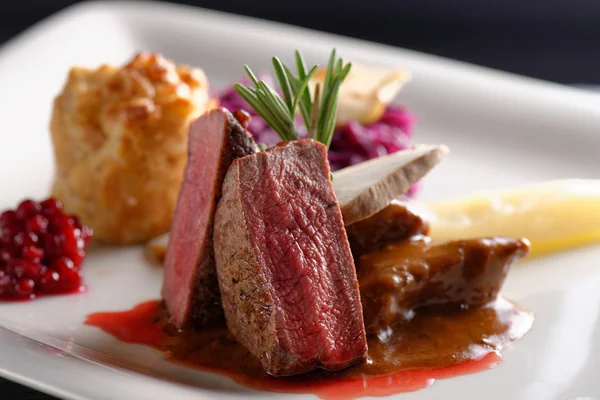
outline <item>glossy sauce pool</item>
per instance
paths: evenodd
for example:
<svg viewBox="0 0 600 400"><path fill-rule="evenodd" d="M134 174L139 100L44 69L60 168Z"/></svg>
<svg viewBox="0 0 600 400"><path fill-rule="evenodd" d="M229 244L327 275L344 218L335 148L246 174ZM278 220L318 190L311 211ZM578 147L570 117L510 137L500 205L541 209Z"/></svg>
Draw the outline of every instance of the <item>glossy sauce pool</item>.
<svg viewBox="0 0 600 400"><path fill-rule="evenodd" d="M250 388L274 392L314 394L324 399L357 398L367 396L384 396L423 389L438 379L472 373L491 368L500 362L500 349L524 335L532 325L534 316L513 303L497 296L511 263L528 253L528 242L517 239L491 238L435 243L420 234L355 255L356 266L368 343L368 357L365 361L340 371L317 370L310 373L281 378L274 377L265 373L258 359L230 336L224 322L216 326L199 330L179 331L169 324L166 312L158 300L143 303L128 311L98 313L88 316L86 324L95 326L125 342L148 345L163 352L170 359L201 370L223 374Z"/></svg>
<svg viewBox="0 0 600 400"><path fill-rule="evenodd" d="M492 305L458 313L417 315L409 322L396 326L387 338L370 337L369 342L369 357L367 361L338 372L319 371L287 378L275 378L266 374L257 359L231 338L224 326L196 331L176 331L166 323L167 319L159 301L145 302L128 311L96 313L87 317L86 324L97 327L124 342L147 345L164 352L169 359L206 371L219 373L228 376L238 383L257 390L287 393L311 393L328 400L369 396L383 396L422 389L432 384L435 380L472 373L491 368L500 363L499 349L527 332L533 320L532 315L507 300L499 299Z"/></svg>

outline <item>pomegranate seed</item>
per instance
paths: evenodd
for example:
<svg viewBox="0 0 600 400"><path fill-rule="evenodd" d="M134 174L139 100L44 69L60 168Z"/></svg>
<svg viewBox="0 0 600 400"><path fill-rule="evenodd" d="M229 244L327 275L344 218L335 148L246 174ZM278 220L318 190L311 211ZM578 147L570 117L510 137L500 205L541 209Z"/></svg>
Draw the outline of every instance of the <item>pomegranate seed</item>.
<svg viewBox="0 0 600 400"><path fill-rule="evenodd" d="M13 275L20 279L21 278L29 278L35 280L39 280L41 277L41 266L38 264L30 261L24 260L16 260L11 263L12 265Z"/></svg>
<svg viewBox="0 0 600 400"><path fill-rule="evenodd" d="M55 212L63 210L62 209L62 204L60 200L53 198L55 197L51 197L39 203L42 207L42 211L50 211L51 214Z"/></svg>
<svg viewBox="0 0 600 400"><path fill-rule="evenodd" d="M0 265L3 264L7 263L9 261L14 257L12 255L8 250L4 249L2 250L0 250Z"/></svg>
<svg viewBox="0 0 600 400"><path fill-rule="evenodd" d="M18 233L20 233L20 228L13 226L4 227L0 228L0 247L7 248L12 247L15 243L15 238Z"/></svg>
<svg viewBox="0 0 600 400"><path fill-rule="evenodd" d="M52 269L58 272L62 275L65 271L69 270L73 270L75 266L73 262L70 258L66 257L60 257L52 263L51 269Z"/></svg>
<svg viewBox="0 0 600 400"><path fill-rule="evenodd" d="M57 214L51 214L47 216L48 220L49 220L48 231L58 233L56 232L60 232L64 223L63 221L65 217L65 216L59 213L55 213Z"/></svg>
<svg viewBox="0 0 600 400"><path fill-rule="evenodd" d="M18 219L16 215L16 212L12 210L7 210L0 214L0 227L6 227L11 226L17 223Z"/></svg>
<svg viewBox="0 0 600 400"><path fill-rule="evenodd" d="M46 292L52 292L56 291L58 287L58 283L60 280L60 276L58 272L51 270L46 270L43 274L40 283L42 290Z"/></svg>
<svg viewBox="0 0 600 400"><path fill-rule="evenodd" d="M60 278L58 284L61 291L73 291L77 289L81 286L81 277L77 271L70 269L66 269L61 273L60 271L59 274Z"/></svg>
<svg viewBox="0 0 600 400"><path fill-rule="evenodd" d="M74 216L69 217L71 218L73 222L73 226L74 226L80 230L81 230L83 226L81 221L78 217Z"/></svg>
<svg viewBox="0 0 600 400"><path fill-rule="evenodd" d="M26 231L35 233L36 234L42 234L46 232L48 227L49 222L47 218L42 215L37 215L26 221L25 227Z"/></svg>
<svg viewBox="0 0 600 400"><path fill-rule="evenodd" d="M9 292L12 286L12 280L10 276L6 273L5 272L0 270L0 296L6 296Z"/></svg>
<svg viewBox="0 0 600 400"><path fill-rule="evenodd" d="M72 228L74 222L66 215L57 213L49 216L49 225L48 230L55 233L63 233L64 229Z"/></svg>
<svg viewBox="0 0 600 400"><path fill-rule="evenodd" d="M76 228L71 225L63 226L64 247L64 251L68 254L72 254L76 253L79 248L78 238L80 233L80 231Z"/></svg>
<svg viewBox="0 0 600 400"><path fill-rule="evenodd" d="M19 297L23 298L28 296L32 294L34 289L35 283L30 279L26 278L22 278L17 281L13 289L14 292L17 297Z"/></svg>
<svg viewBox="0 0 600 400"><path fill-rule="evenodd" d="M32 294L35 284L32 280L27 278L21 279L14 279L11 283L10 291L13 297L18 298L24 298Z"/></svg>
<svg viewBox="0 0 600 400"><path fill-rule="evenodd" d="M80 228L81 232L80 235L82 237L80 238L84 240L84 244L86 245L91 241L93 234L93 233L92 229L86 226L82 226L82 228Z"/></svg>
<svg viewBox="0 0 600 400"><path fill-rule="evenodd" d="M15 237L14 241L16 246L21 247L28 246L32 246L38 243L38 237L35 233L29 232L19 232Z"/></svg>
<svg viewBox="0 0 600 400"><path fill-rule="evenodd" d="M83 249L79 249L75 254L70 254L69 256L73 262L76 269L80 269L79 268L86 254L84 250Z"/></svg>
<svg viewBox="0 0 600 400"><path fill-rule="evenodd" d="M40 248L35 246L27 246L22 248L22 257L27 260L35 262L39 262L43 259L44 255L44 251Z"/></svg>
<svg viewBox="0 0 600 400"><path fill-rule="evenodd" d="M64 253L64 236L61 234L50 234L45 236L44 244L45 250L46 255L52 257L59 256Z"/></svg>
<svg viewBox="0 0 600 400"><path fill-rule="evenodd" d="M16 214L17 218L23 221L38 214L42 209L40 204L30 199L27 199L19 204L16 210Z"/></svg>
<svg viewBox="0 0 600 400"><path fill-rule="evenodd" d="M61 212L62 208L62 205L60 201L56 199L52 198L48 198L40 203L40 204L42 208L42 213L45 215L50 215L52 214Z"/></svg>

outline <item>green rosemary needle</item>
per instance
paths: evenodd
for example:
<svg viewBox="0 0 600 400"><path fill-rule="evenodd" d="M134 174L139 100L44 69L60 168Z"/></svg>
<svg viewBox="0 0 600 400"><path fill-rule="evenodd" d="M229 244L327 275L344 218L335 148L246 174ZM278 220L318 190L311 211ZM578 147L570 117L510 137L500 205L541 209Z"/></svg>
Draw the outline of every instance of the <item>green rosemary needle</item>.
<svg viewBox="0 0 600 400"><path fill-rule="evenodd" d="M351 69L351 63L344 65L343 59L337 59L335 49L333 49L330 56L323 85L316 84L314 96L310 91L309 84L310 80L318 69L317 65L307 69L304 59L300 52L296 50L295 55L296 75L279 58L273 57L272 62L275 73L283 98L263 81L258 79L246 64L245 69L253 85L234 84L235 89L246 101L284 141L297 140L299 135L295 125L295 117L298 111L302 117L309 137L322 143L329 147L333 135L337 115L338 95L341 84Z"/></svg>

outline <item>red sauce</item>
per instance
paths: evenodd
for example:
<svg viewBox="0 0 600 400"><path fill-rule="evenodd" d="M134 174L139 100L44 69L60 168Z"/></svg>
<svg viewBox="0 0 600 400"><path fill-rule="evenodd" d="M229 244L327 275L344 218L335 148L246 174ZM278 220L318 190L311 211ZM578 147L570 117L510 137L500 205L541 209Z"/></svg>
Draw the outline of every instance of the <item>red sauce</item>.
<svg viewBox="0 0 600 400"><path fill-rule="evenodd" d="M310 393L329 400L370 396L384 396L417 390L430 386L435 380L473 373L493 367L500 363L499 349L526 332L532 324L532 316L506 300L500 299L493 305L453 314L425 314L414 317L410 322L396 327L390 337L384 340L376 337L369 340L369 360L338 372L318 371L307 374L284 378L275 378L264 373L258 361L244 348L232 339L224 326L196 331L176 331L167 322L165 312L158 301L145 302L128 311L95 313L87 317L86 324L97 327L124 342L147 345L164 352L169 359L206 371L219 373L228 376L238 383L254 389L286 393ZM382 365L385 357L392 358L395 371L388 373L390 363L385 364L387 373L381 373L378 365ZM452 354L440 350L440 346L448 348ZM468 333L459 327L470 326ZM454 333L447 337L451 329ZM429 350L438 347L434 352Z"/></svg>

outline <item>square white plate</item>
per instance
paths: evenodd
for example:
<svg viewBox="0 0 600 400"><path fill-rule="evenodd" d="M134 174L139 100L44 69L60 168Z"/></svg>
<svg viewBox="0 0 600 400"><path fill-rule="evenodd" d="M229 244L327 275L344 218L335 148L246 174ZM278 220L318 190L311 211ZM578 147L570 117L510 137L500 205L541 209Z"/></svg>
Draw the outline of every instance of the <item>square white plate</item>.
<svg viewBox="0 0 600 400"><path fill-rule="evenodd" d="M71 64L94 66L107 62L121 64L139 50L156 50L177 61L204 67L214 88L241 77L243 62L257 70L269 68L270 55L279 55L289 60L295 48L301 49L310 61L322 63L333 45L347 58L365 63L405 67L414 77L398 99L417 115L419 122L414 140L425 143L447 143L453 152L426 180L422 198L433 198L548 179L576 177L589 178L599 177L600 105L597 95L426 55L276 24L185 7L155 3L94 2L76 6L48 19L3 47L0 52L0 122L0 208L12 207L25 196L41 198L47 194L54 169L47 125L53 98L60 89ZM94 311L125 310L145 300L159 298L162 270L145 264L140 247L95 250L87 259L84 279L90 290L82 295L41 299L30 303L0 303L0 375L62 397L77 399L151 399L279 398L283 395L251 391L223 377L191 370L162 360L161 354L149 348L121 343L97 329L82 325L86 315ZM600 270L597 266L600 246L519 264L510 274L504 293L536 313L537 320L531 333L504 351L505 362L491 371L437 382L431 388L398 397L414 399L452 398L471 399L600 399Z"/></svg>

